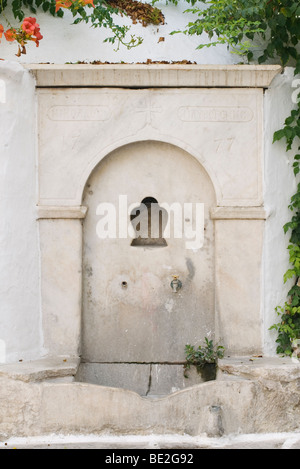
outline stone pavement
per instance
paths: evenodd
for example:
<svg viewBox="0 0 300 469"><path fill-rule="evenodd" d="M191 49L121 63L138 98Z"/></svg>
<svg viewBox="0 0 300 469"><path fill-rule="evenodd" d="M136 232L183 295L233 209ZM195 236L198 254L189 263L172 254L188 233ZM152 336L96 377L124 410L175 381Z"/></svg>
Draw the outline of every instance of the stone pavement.
<svg viewBox="0 0 300 469"><path fill-rule="evenodd" d="M218 438L209 438L205 436L193 437L186 435L147 435L143 436L133 435L116 436L108 435L51 435L40 437L16 438L12 438L6 441L0 442L0 449L99 449L110 450L114 449L118 450L154 450L161 449L165 451L169 449L175 450L220 449L300 449L300 431L299 432L287 433L252 434L234 435L230 435Z"/></svg>

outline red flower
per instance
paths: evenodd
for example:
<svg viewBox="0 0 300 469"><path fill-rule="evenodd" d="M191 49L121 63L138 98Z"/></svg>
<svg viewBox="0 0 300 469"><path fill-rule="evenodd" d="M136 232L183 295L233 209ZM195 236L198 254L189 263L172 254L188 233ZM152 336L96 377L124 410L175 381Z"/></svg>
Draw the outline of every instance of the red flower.
<svg viewBox="0 0 300 469"><path fill-rule="evenodd" d="M36 47L39 47L39 41L44 38L43 37L39 32L38 34L37 32L36 37L32 37L32 40L36 43Z"/></svg>
<svg viewBox="0 0 300 469"><path fill-rule="evenodd" d="M37 47L39 46L39 41L44 38L43 37L40 33L40 29L39 25L36 21L36 19L31 17L28 17L24 19L24 20L21 27L24 33L25 33L25 37L23 37L24 41L31 40L35 42Z"/></svg>
<svg viewBox="0 0 300 469"><path fill-rule="evenodd" d="M40 32L40 28L38 23L37 23L35 18L29 17L24 19L22 25L18 29L10 28L5 32L3 27L0 23L0 40L4 32L5 39L9 42L17 41L18 45L18 53L16 54L19 58L22 54L26 54L26 50L25 46L28 41L34 41L37 47L39 46L39 42L43 37Z"/></svg>
<svg viewBox="0 0 300 469"><path fill-rule="evenodd" d="M28 18L25 18L22 24L22 29L26 34L33 35L35 31L36 28L39 28L39 26L36 22L36 19L31 17L26 17Z"/></svg>
<svg viewBox="0 0 300 469"><path fill-rule="evenodd" d="M43 39L43 37L40 33L40 29L37 24L37 27L35 28L34 35L36 37L32 37L32 41L33 39L36 43L37 48L39 45L39 41Z"/></svg>

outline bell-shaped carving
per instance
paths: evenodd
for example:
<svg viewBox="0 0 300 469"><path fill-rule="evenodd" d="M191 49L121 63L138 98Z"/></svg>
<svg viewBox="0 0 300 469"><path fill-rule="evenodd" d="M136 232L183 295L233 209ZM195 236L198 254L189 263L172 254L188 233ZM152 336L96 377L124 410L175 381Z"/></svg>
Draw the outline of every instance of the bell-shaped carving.
<svg viewBox="0 0 300 469"><path fill-rule="evenodd" d="M164 231L168 220L168 213L164 208L160 207L158 201L152 197L145 197L139 206L133 210L130 216L130 220L136 233L136 238L133 239L131 246L156 247L163 247L167 246L167 243L163 236Z"/></svg>

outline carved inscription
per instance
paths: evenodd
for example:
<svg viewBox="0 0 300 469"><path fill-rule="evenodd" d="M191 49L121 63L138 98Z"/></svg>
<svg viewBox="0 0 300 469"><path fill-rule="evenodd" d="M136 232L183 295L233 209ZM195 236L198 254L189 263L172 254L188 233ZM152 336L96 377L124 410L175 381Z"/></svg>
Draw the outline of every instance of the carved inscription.
<svg viewBox="0 0 300 469"><path fill-rule="evenodd" d="M145 102L143 106L138 107L136 110L137 113L142 113L146 117L146 121L145 125L152 125L152 119L157 113L161 113L162 112L162 108L153 106L152 102Z"/></svg>
<svg viewBox="0 0 300 469"><path fill-rule="evenodd" d="M50 120L57 121L105 121L109 119L111 114L109 108L105 106L101 106L91 105L90 106L84 105L72 105L66 106L62 105L58 105L50 108L48 112L48 116Z"/></svg>
<svg viewBox="0 0 300 469"><path fill-rule="evenodd" d="M229 137L225 138L218 138L214 139L214 141L216 144L216 152L219 153L229 153L235 141L235 137Z"/></svg>
<svg viewBox="0 0 300 469"><path fill-rule="evenodd" d="M215 107L193 106L187 106L185 107L180 107L178 111L178 115L181 120L187 122L250 122L253 118L253 113L251 109L247 107Z"/></svg>

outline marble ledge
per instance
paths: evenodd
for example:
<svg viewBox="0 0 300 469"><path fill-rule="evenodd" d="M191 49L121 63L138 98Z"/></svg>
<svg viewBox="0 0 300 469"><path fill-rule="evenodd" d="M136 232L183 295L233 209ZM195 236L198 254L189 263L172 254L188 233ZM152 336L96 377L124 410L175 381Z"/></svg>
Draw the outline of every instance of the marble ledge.
<svg viewBox="0 0 300 469"><path fill-rule="evenodd" d="M225 375L242 379L255 380L264 380L277 381L283 383L295 381L299 383L300 381L300 360L292 357L284 356L266 357L259 355L252 355L254 356L229 357L218 360L218 379L224 379Z"/></svg>
<svg viewBox="0 0 300 469"><path fill-rule="evenodd" d="M84 219L88 210L87 207L81 206L37 206L37 220L46 219Z"/></svg>
<svg viewBox="0 0 300 469"><path fill-rule="evenodd" d="M0 365L0 378L6 378L26 382L34 382L72 377L76 375L80 361L80 357L61 356L56 357L42 358L41 359L29 361L24 361L20 360L19 362L10 364L4 364Z"/></svg>
<svg viewBox="0 0 300 469"><path fill-rule="evenodd" d="M287 357L265 357L258 355L240 356L225 357L218 361L218 370L217 379L222 381L231 378L254 381L259 380L268 380L282 382L300 381L300 360ZM0 378L12 379L29 383L34 382L72 378L76 375L80 362L80 358L73 356L58 356L54 357L47 357L30 361L20 361L16 363L6 364L0 365Z"/></svg>
<svg viewBox="0 0 300 469"><path fill-rule="evenodd" d="M233 220L237 219L242 220L266 220L270 215L269 211L268 211L263 207L223 207L219 206L211 209L210 214L211 219L216 220Z"/></svg>
<svg viewBox="0 0 300 469"><path fill-rule="evenodd" d="M62 87L111 87L134 88L164 87L169 88L175 87L192 88L205 88L228 87L237 88L241 87L252 88L268 88L276 75L282 72L282 67L278 65L207 65L153 64L149 65L143 64L105 64L101 65L83 64L24 64L23 67L34 75L37 87L45 88Z"/></svg>
<svg viewBox="0 0 300 469"><path fill-rule="evenodd" d="M222 220L231 219L266 220L270 215L270 213L262 207L223 207L219 206L211 209L210 214L211 219L216 220ZM83 206L48 206L44 205L42 206L37 206L37 220L46 219L84 219L87 213L87 207Z"/></svg>

